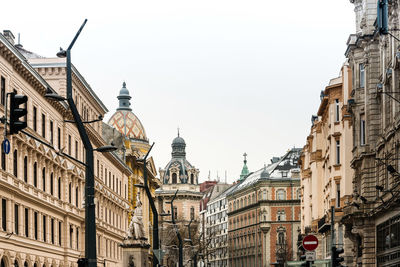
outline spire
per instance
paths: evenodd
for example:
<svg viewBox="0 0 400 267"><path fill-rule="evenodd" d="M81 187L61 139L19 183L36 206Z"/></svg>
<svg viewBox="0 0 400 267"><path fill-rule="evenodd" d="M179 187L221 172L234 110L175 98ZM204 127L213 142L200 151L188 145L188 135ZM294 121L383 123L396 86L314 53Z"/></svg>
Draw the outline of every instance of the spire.
<svg viewBox="0 0 400 267"><path fill-rule="evenodd" d="M173 141L171 147L172 145L172 157L175 158L185 158L186 154L185 149L186 145L184 139L179 136L179 132L178 130L178 135Z"/></svg>
<svg viewBox="0 0 400 267"><path fill-rule="evenodd" d="M130 99L132 98L129 94L129 92L127 88L126 87L126 82L124 81L121 89L117 98L119 101L119 108L118 106L117 110L126 110L131 111L130 104L131 106Z"/></svg>
<svg viewBox="0 0 400 267"><path fill-rule="evenodd" d="M248 176L249 172L247 165L247 153L245 153L243 154L244 158L244 164L241 172L239 181L241 181Z"/></svg>

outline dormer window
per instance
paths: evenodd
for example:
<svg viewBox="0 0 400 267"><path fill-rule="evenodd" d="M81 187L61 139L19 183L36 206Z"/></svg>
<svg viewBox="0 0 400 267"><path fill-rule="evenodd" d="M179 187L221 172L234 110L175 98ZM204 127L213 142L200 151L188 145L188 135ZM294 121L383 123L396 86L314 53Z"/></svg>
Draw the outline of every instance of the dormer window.
<svg viewBox="0 0 400 267"><path fill-rule="evenodd" d="M177 175L178 174L174 173L172 175L172 183L175 184L177 183Z"/></svg>

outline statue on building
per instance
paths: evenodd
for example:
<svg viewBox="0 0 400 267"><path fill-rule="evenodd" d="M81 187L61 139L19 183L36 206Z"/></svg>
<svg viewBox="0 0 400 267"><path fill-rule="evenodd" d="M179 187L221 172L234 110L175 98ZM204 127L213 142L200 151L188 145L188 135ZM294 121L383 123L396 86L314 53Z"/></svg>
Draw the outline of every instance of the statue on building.
<svg viewBox="0 0 400 267"><path fill-rule="evenodd" d="M128 228L127 235L126 239L137 240L146 240L143 222L142 213L142 204L140 200L140 192L138 192L137 195L136 202L136 206L134 211L132 215L131 221Z"/></svg>

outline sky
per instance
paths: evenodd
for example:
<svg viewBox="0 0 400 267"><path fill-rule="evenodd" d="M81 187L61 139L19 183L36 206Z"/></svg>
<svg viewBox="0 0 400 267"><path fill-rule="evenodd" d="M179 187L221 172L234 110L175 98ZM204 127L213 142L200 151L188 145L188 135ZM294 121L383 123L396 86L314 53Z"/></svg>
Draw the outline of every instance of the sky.
<svg viewBox="0 0 400 267"><path fill-rule="evenodd" d="M243 164L243 152L247 153L249 171L258 170L274 156L282 156L291 147L303 147L311 126L311 115L317 113L320 93L332 78L336 78L345 59L344 53L348 36L355 31L354 6L347 0L268 1L262 0L194 0L67 1L63 7L59 1L30 1L22 0L2 2L2 10L8 10L0 15L0 30L11 30L16 37L20 32L20 41L24 48L46 57L54 57L60 46L66 48L85 19L89 19L72 51L72 62L109 110L106 120L110 117L118 106L117 96L124 80L132 97L132 108L143 124L150 142L155 142L152 154L157 168L164 168L171 158L171 143L180 127L180 135L186 140L187 160L200 170L200 181L208 180L209 171L212 179L216 179L218 173L221 180L231 182L238 180Z"/></svg>

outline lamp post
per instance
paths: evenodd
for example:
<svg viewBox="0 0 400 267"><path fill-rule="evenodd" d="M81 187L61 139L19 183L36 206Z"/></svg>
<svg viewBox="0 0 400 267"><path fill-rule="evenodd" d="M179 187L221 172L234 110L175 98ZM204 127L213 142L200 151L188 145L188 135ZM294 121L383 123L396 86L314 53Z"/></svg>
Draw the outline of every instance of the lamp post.
<svg viewBox="0 0 400 267"><path fill-rule="evenodd" d="M146 195L148 198L151 209L153 213L153 255L155 252L156 254L159 249L159 235L158 224L159 226L158 219L158 213L148 185L147 168L146 164L147 158L150 152L154 145L154 143L153 143L143 159L139 160L144 162L143 163L143 171L144 183L143 188L145 189ZM157 267L159 263L159 262L157 257L153 257L153 267Z"/></svg>
<svg viewBox="0 0 400 267"><path fill-rule="evenodd" d="M183 244L181 236L179 232L179 229L177 225L176 226L175 218L173 202L175 199L178 192L178 190L176 190L176 191L170 202L171 208L171 213L172 223L174 226L175 230L178 240L178 250L179 262L178 266L180 267L183 267Z"/></svg>
<svg viewBox="0 0 400 267"><path fill-rule="evenodd" d="M48 94L47 97L60 101L65 100L67 101L72 113L74 121L73 121L76 125L86 151L85 174L85 258L78 261L79 265L82 265L90 267L97 267L96 242L95 204L94 201L95 190L94 185L94 174L93 169L94 165L93 154L94 150L101 152L111 152L117 148L113 146L107 146L93 149L87 133L83 123L73 99L72 90L72 73L71 54L71 50L87 21L87 18L85 20L76 34L66 51L62 49L57 53L57 56L62 58L66 57L66 77L67 97L63 98L62 96L58 97L53 94Z"/></svg>

